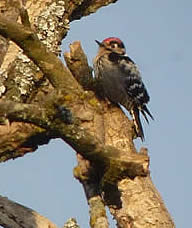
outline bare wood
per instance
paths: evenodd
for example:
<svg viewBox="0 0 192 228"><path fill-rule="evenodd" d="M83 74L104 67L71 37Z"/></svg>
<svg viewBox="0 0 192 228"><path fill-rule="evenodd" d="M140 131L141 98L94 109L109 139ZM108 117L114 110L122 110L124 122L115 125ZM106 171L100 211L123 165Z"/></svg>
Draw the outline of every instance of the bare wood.
<svg viewBox="0 0 192 228"><path fill-rule="evenodd" d="M68 23L76 18L71 16L71 14L84 16L94 12L101 7L116 1L114 0L92 1L83 0L85 1L73 1L63 0L59 1L47 0L32 0L28 1L14 0L15 1L0 0L0 15L6 17L6 19L20 23L20 19L19 15L21 7L25 7L28 12L31 27L43 44L48 48L49 52L54 52L57 56L60 52L60 46L62 38L65 37L70 27ZM3 37L1 52L0 60L2 63L0 70L0 97L1 97L19 102L31 102L35 99L36 100L42 99L49 93L52 88L46 81L44 76L38 67L24 55L22 50L13 42L6 40ZM37 149L38 145L31 147L31 144L25 141L35 135L39 135L39 128L25 123L15 123L13 124L0 126L0 141L2 146L6 144L6 154L15 157L22 156L26 153L31 152ZM89 8L84 7L80 8L82 2L85 7L87 1ZM20 137L20 132L22 132L23 137ZM5 132L9 134L4 135Z"/></svg>
<svg viewBox="0 0 192 228"><path fill-rule="evenodd" d="M22 50L13 42L9 42L9 46L0 70L0 94L4 99L8 99L20 102L27 102L27 100L32 101L38 92L39 87L43 86L44 87L40 94L45 97L50 90L49 84L45 90L45 81L42 73L38 67L24 55ZM63 35L66 34L69 28L69 23L67 10L64 6L64 1L40 0L38 1L32 0L30 1L22 1L24 7L26 7L29 15L29 20L33 29L35 29L39 38L47 47L51 51L58 54L60 50L59 46ZM0 126L0 139L1 145L7 145L2 150L6 151L6 155L3 160L13 157L23 156L26 153L31 152L37 149L38 145L31 145L27 140L36 135L42 136L42 129L30 124L14 122L14 123ZM19 0L9 1L5 0L1 0L0 7L1 5L2 9L0 14L4 16L8 19L15 14L9 10L11 7L12 11L17 11L17 17L13 17L19 22L20 18L18 18L21 5ZM10 7L11 3L14 3L14 6ZM76 6L71 8L72 12ZM20 132L22 132L22 137L20 137ZM50 140L47 140L43 142L46 143ZM52 30L47 28L51 26Z"/></svg>
<svg viewBox="0 0 192 228"><path fill-rule="evenodd" d="M104 202L100 194L101 193L100 186L100 180L98 176L98 170L90 161L85 159L84 157L79 154L77 154L77 158L78 164L74 169L74 175L80 182L83 186L89 207L90 221L90 226L93 228L108 228L109 226L108 220L106 215L105 206Z"/></svg>
<svg viewBox="0 0 192 228"><path fill-rule="evenodd" d="M33 210L29 208L23 206L10 200L8 200L8 198L0 196L0 225L6 228L33 228L59 228L49 220L46 218L42 216Z"/></svg>
<svg viewBox="0 0 192 228"><path fill-rule="evenodd" d="M75 111L77 105L79 107L83 105L79 103L79 97L83 92L83 91L76 81L56 56L52 53L48 52L44 45L39 40L36 35L28 26L26 27L6 20L4 17L0 16L0 33L6 37L8 37L17 43L32 60L36 63L55 88L60 89L59 93L53 93L44 100L44 104L41 104L46 111L40 114L39 111L40 107L35 108L30 105L19 104L9 101L1 103L1 110L5 112L6 116L10 118L13 116L16 118L11 120L20 120L38 125L40 127L53 128L60 136L77 150L82 153L83 157L88 157L92 160L96 160L104 162L105 164L110 163L109 172L110 174L112 166L116 171L112 172L118 173L127 170L132 175L141 175L146 173L146 170L143 165L149 159L136 154L127 156L122 159L115 159L118 153L126 154L112 147L103 147L103 142L98 137L94 139L84 129L82 130L77 126L76 121L73 125L67 126L60 121L54 124L55 112L54 104L60 105L64 104L69 108L71 108L75 117L79 110ZM89 105L85 103L90 101L85 99L84 100L84 106L87 106L87 110L91 115L95 115L92 112L96 110ZM138 169L134 168L128 169L130 162L139 167ZM90 119L90 124L84 128L91 130L92 121ZM72 97L69 102L66 101L66 97L70 97L73 92ZM78 116L82 123L84 121L84 117ZM52 117L47 117L46 114L54 116ZM122 115L122 118L128 119ZM76 137L73 136L75 132ZM102 130L104 133L105 129ZM92 98L93 100L93 93Z"/></svg>
<svg viewBox="0 0 192 228"><path fill-rule="evenodd" d="M83 81L78 79L79 73L86 72L86 78L90 78L90 70L86 62L86 58L82 53L81 57L76 50L81 50L80 44L77 43L71 46L71 53L66 55L70 64L71 74L54 55L50 53L40 41L35 32L31 30L29 23L23 22L24 26L8 21L4 18L0 16L0 33L4 36L13 39L40 68L55 88L59 89L57 96L53 93L44 100L39 103L39 96L37 102L40 107L35 106L36 104L30 105L14 102L7 100L0 103L1 111L6 119L28 122L25 126L29 126L29 131L36 135L40 133L49 137L49 133L53 131L57 133L54 137L61 137L73 147L78 152L95 164L95 171L102 167L97 186L91 189L98 195L93 195L88 199L93 212L96 212L95 204L100 203L100 208L102 208L96 216L96 220L91 222L93 228L102 217L107 228L106 216L100 216L99 214L105 211L101 196L99 190L103 189L105 203L109 206L111 212L117 221L119 227L175 227L167 211L161 198L152 183L148 174L148 170L149 160L147 155L142 153L138 154L137 153L133 143L133 137L132 124L120 109L103 101L99 101L93 92L83 90L81 86L73 79L72 74L76 77L79 82L84 86ZM68 19L73 20L92 12L97 8L98 1L73 1L71 5L67 5L68 9ZM58 115L58 107L64 107L72 111L73 117L73 122L69 124L62 120ZM88 180L83 178L92 178L89 172L85 175L79 177L85 187L89 188L91 184L84 185ZM105 4L113 1L101 1ZM7 154L2 151L2 157ZM80 64L74 65L78 60ZM53 61L56 65L53 68ZM77 176L81 173L80 169ZM62 35L66 34L64 30ZM14 126L14 122L10 127Z"/></svg>
<svg viewBox="0 0 192 228"><path fill-rule="evenodd" d="M117 185L114 185L115 181L111 182L107 180L112 180L115 176L114 172L110 173L111 169L108 174L106 171L107 181L104 175L104 184L103 188L104 192L104 197L105 201L109 207L112 214L116 220L119 227L128 227L142 228L159 227L157 228L165 227L170 228L175 226L158 192L152 182L149 175L144 177L127 178L127 176L118 182ZM131 135L127 134L125 127L131 126L129 124L121 125L125 122L120 118L119 113L116 113L116 109L111 112L109 108L106 112L103 113L103 122L105 123L104 136L104 141L105 145L111 145L115 146L120 149L121 153L117 157L122 160L136 153L135 149L132 143ZM73 62L73 60L75 65L78 59L79 62L82 56L82 61L83 63L85 58L82 53L79 55L75 55L75 50L81 50L77 47L77 43L74 43L74 45L70 53L65 54L66 60L68 64L74 75L78 75L77 71L74 73L75 69ZM141 148L140 154L145 154L147 153L146 149ZM147 167L149 165L146 163ZM131 167L131 164L128 166ZM86 175L89 176L89 173Z"/></svg>
<svg viewBox="0 0 192 228"><path fill-rule="evenodd" d="M26 104L18 103L10 101L4 101L0 102L0 116L6 115L11 121L22 121L34 124L38 126L47 130L47 135L53 131L58 133L53 137L60 137L64 139L70 145L83 156L91 160L99 163L107 167L107 173L113 173L114 179L117 178L120 173L126 172L127 175L131 176L146 175L148 172L148 157L145 155L136 154L127 156L126 158L122 160L116 158L121 152L114 147L110 146L104 146L101 141L95 138L84 129L79 126L77 121L73 117L74 122L69 123L65 120L63 115L61 121L57 116L60 112L54 107L55 101L59 107L59 100L62 100L63 94L54 93L49 96L46 104L40 106L33 104ZM108 178L111 179L111 176ZM107 180L107 174L106 177Z"/></svg>

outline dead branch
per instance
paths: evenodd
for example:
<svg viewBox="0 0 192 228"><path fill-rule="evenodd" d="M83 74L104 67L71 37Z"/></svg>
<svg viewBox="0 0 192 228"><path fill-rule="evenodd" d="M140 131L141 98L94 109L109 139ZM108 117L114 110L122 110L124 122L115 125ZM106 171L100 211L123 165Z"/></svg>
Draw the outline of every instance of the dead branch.
<svg viewBox="0 0 192 228"><path fill-rule="evenodd" d="M108 227L104 206L102 199L109 207L112 214L115 218L119 227L127 227L146 228L154 226L157 227L175 227L168 213L160 196L150 180L148 168L149 164L149 159L147 154L137 153L133 143L133 137L132 124L120 109L103 101L98 99L92 91L82 90L85 88L90 89L91 82L93 82L86 58L80 46L80 43L75 43L71 45L71 52L65 55L70 72L54 54L50 52L40 40L30 24L26 12L21 12L22 25L6 19L0 15L0 34L4 37L13 40L24 52L40 69L55 89L42 100L36 95L37 100L33 100L32 104L25 104L7 99L0 102L1 118L10 121L9 127L12 127L16 121L36 128L32 135L38 136L40 132L48 141L51 138L60 137L84 157L75 170L75 175L80 181L84 187L91 210L91 227L97 227L103 223L103 227ZM73 20L88 14L97 9L98 1L73 1L67 6L69 19ZM1 159L5 160L11 157L6 157L6 151L3 151ZM84 164L90 162L88 169L85 169ZM86 83L87 79L91 81L86 88ZM38 146L40 142L37 140L34 145ZM78 55L78 49L82 54ZM107 4L104 0L102 4ZM83 88L78 83L82 84Z"/></svg>
<svg viewBox="0 0 192 228"><path fill-rule="evenodd" d="M8 198L0 196L0 225L6 228L22 228L43 228L41 227L48 228L58 228L58 227L46 218L42 216L33 210L29 208L23 206L8 199Z"/></svg>

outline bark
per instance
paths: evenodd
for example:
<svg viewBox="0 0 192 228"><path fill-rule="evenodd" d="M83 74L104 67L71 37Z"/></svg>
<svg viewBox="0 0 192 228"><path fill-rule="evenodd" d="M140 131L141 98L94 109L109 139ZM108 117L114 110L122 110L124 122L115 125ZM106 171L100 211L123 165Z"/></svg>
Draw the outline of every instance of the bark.
<svg viewBox="0 0 192 228"><path fill-rule="evenodd" d="M64 66L57 56L60 52L59 46L62 40L67 34L70 22L94 12L99 8L115 1L110 0L96 1L98 0L86 1L60 1L47 0L34 1L4 1L0 3L0 43L4 47L0 53L1 74L0 97L0 158L1 162L24 155L37 149L39 145L47 143L53 138L61 138L77 151L78 166L74 170L74 175L83 185L90 208L90 227L109 227L105 211L106 204L117 222L118 227L148 228L153 227L175 227L158 192L155 188L149 176L149 158L144 148L138 153L134 146L133 139L135 135L132 123L119 108L99 98L99 84L94 81L84 53L79 42L74 42L70 47L70 52L65 54L65 58L68 68ZM0 215L0 223L7 227L17 227L13 225L11 220L3 220ZM0 210L9 217L9 211L5 211L3 206ZM13 220L17 217L22 220L22 216L13 214ZM29 226L17 223L18 227L29 227ZM8 208L15 208L7 201ZM32 223L36 221L34 216ZM21 208L25 211L29 209ZM30 212L30 217L34 214Z"/></svg>
<svg viewBox="0 0 192 228"><path fill-rule="evenodd" d="M57 226L55 225L50 221L46 218L40 215L36 212L19 204L9 200L7 198L3 197L0 196L0 225L4 227L11 227L18 228L22 227L39 228L57 228Z"/></svg>

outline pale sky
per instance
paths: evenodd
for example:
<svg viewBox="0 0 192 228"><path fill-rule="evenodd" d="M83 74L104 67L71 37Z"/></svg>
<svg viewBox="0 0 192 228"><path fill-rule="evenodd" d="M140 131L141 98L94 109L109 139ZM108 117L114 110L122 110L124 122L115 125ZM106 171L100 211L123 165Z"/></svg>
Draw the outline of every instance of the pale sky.
<svg viewBox="0 0 192 228"><path fill-rule="evenodd" d="M95 39L102 41L105 37L116 36L123 40L128 54L138 65L151 98L149 107L155 119L148 125L143 122L146 139L145 143L141 144L140 140L135 140L138 149L142 146L147 146L151 160L150 168L152 178L178 228L191 227L190 217L192 210L191 195L192 189L190 163L192 159L191 144L191 117L192 111L191 104L192 92L191 88L192 82L191 58L192 46L192 0L165 0L157 1L151 0L141 1L119 0L118 2L102 9L96 13L81 20L71 23L71 29L66 40L64 40L62 50L66 51L70 43L76 40L80 40L89 60L90 66L97 51L97 45ZM48 218L61 227L69 217L75 217L82 228L89 228L88 206L81 185L73 177L72 170L76 163L74 152L60 140L53 140L46 146L41 146L36 153L28 154L24 157L0 165L0 184L1 194L24 205L32 208ZM112 222L110 227L115 227Z"/></svg>

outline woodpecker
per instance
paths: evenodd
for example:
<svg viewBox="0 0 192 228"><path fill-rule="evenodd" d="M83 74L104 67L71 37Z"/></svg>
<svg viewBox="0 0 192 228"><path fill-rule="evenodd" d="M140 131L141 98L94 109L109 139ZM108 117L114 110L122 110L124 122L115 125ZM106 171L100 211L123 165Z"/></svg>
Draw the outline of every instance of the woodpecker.
<svg viewBox="0 0 192 228"><path fill-rule="evenodd" d="M140 137L143 142L144 140L144 134L142 126L140 119L140 112L141 112L148 124L148 115L152 119L154 119L152 115L148 109L146 105L149 102L150 98L141 77L137 67L133 60L126 55L125 47L123 43L119 38L113 37L109 37L100 42L96 40L96 43L100 46L97 54L93 61L94 74L96 79L100 80L103 88L104 95L113 103L124 106L130 113L133 119L134 124L136 133L138 137Z"/></svg>

